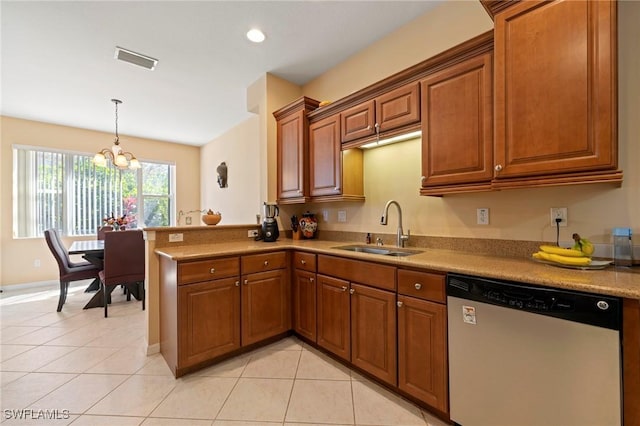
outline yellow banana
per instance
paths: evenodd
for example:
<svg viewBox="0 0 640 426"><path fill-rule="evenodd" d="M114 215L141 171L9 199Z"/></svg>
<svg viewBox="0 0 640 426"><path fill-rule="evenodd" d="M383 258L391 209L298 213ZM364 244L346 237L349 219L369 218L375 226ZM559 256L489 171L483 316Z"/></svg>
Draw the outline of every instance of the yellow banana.
<svg viewBox="0 0 640 426"><path fill-rule="evenodd" d="M564 256L552 253L541 251L538 252L533 254L532 256L537 259L545 260L561 264L575 266L586 266L591 263L591 259L587 257Z"/></svg>
<svg viewBox="0 0 640 426"><path fill-rule="evenodd" d="M581 238L579 234L575 233L572 236L575 242L573 249L582 251L586 256L590 256L594 253L595 249L594 245L586 238Z"/></svg>
<svg viewBox="0 0 640 426"><path fill-rule="evenodd" d="M572 249L555 246L547 245L540 246L540 250L547 253L555 254L563 256L572 257L583 257L586 255L580 250Z"/></svg>

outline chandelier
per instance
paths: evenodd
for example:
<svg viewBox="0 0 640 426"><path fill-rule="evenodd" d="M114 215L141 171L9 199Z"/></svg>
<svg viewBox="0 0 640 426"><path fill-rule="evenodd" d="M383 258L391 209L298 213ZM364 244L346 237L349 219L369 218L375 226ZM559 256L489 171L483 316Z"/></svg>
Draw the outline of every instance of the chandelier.
<svg viewBox="0 0 640 426"><path fill-rule="evenodd" d="M97 166L106 167L108 158L118 169L137 169L141 167L140 163L132 153L123 151L120 145L118 131L118 105L122 103L122 101L117 99L110 99L115 105L115 138L114 145L110 148L104 148L95 155L92 162Z"/></svg>

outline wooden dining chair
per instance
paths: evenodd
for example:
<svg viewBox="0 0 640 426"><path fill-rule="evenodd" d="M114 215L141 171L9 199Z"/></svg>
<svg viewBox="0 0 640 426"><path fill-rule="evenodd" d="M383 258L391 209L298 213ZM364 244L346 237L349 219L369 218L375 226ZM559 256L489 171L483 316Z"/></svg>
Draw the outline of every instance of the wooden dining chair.
<svg viewBox="0 0 640 426"><path fill-rule="evenodd" d="M113 231L113 227L111 226L102 226L98 228L97 233L97 238L98 240L102 240L106 239L104 237L107 232L109 232Z"/></svg>
<svg viewBox="0 0 640 426"><path fill-rule="evenodd" d="M60 293L57 312L61 312L63 306L66 300L69 283L75 281L93 278L97 279L100 269L94 265L88 262L72 262L67 251L62 242L56 229L49 229L44 232L47 244L57 262L59 270Z"/></svg>
<svg viewBox="0 0 640 426"><path fill-rule="evenodd" d="M104 268L99 273L104 302L104 316L108 317L108 306L112 290L119 285L125 285L128 294L133 294L135 298L142 301L142 309L145 310L145 291L144 287L145 273L145 246L142 231L138 230L129 230L125 231L109 232L105 234L104 255Z"/></svg>

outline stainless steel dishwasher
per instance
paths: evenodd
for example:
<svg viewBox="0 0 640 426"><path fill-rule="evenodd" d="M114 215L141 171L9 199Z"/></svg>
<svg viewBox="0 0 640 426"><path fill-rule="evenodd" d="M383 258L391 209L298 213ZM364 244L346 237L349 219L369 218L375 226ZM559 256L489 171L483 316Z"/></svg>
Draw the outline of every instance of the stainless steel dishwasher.
<svg viewBox="0 0 640 426"><path fill-rule="evenodd" d="M448 274L447 281L450 408L451 419L457 424L465 426L616 426L622 424L620 327L621 323L621 302L619 298L453 274Z"/></svg>

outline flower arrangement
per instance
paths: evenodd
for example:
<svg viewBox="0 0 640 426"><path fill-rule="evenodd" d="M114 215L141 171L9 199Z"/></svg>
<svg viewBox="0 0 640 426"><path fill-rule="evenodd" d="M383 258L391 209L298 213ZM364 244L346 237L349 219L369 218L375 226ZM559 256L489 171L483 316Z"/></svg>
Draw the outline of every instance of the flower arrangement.
<svg viewBox="0 0 640 426"><path fill-rule="evenodd" d="M129 222L127 215L125 214L119 217L114 216L114 215L112 212L110 216L103 218L103 222L107 225L112 226L114 230L120 230L124 229Z"/></svg>

